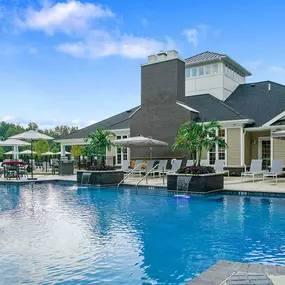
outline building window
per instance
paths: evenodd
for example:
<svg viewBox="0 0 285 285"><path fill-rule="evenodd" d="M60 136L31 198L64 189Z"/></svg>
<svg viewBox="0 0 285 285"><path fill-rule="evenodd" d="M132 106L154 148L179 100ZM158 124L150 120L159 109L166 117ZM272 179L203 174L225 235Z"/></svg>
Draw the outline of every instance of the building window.
<svg viewBox="0 0 285 285"><path fill-rule="evenodd" d="M221 160L225 160L226 156L225 155L225 148L222 147L217 144L213 146L212 147L209 151L209 164L214 166L216 159ZM221 138L225 138L225 131L226 130L222 129L218 131L217 131L216 135Z"/></svg>
<svg viewBox="0 0 285 285"><path fill-rule="evenodd" d="M212 72L213 74L217 74L219 70L218 71L219 67L218 64L212 64Z"/></svg>
<svg viewBox="0 0 285 285"><path fill-rule="evenodd" d="M195 67L191 68L191 75L192 77L196 77L197 75L197 69L198 68Z"/></svg>
<svg viewBox="0 0 285 285"><path fill-rule="evenodd" d="M122 160L127 160L128 158L127 148L121 148L117 146L116 153L116 163L117 165L121 165L122 164ZM122 135L124 136L119 136L115 137L119 140L120 139L124 139L128 137L127 135Z"/></svg>
<svg viewBox="0 0 285 285"><path fill-rule="evenodd" d="M204 74L204 67L202 66L203 67L198 67L198 74L199 76L203 76Z"/></svg>
<svg viewBox="0 0 285 285"><path fill-rule="evenodd" d="M211 65L207 65L206 67L205 65L205 75L210 75L211 73Z"/></svg>
<svg viewBox="0 0 285 285"><path fill-rule="evenodd" d="M190 68L186 68L185 74L186 78L189 78L190 76Z"/></svg>

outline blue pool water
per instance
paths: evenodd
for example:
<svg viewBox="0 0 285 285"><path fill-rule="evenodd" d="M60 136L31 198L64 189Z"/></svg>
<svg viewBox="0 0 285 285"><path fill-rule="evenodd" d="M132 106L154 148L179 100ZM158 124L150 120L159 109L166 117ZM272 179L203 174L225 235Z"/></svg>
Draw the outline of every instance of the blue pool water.
<svg viewBox="0 0 285 285"><path fill-rule="evenodd" d="M209 197L191 196L190 199L176 198L172 195L148 195L144 192L137 195L130 189L122 189L118 192L114 189L80 189L73 185L47 184L0 186L0 284L135 284L184 284L191 279L221 259L244 262L267 263L285 265L285 199L227 195L213 195Z"/></svg>

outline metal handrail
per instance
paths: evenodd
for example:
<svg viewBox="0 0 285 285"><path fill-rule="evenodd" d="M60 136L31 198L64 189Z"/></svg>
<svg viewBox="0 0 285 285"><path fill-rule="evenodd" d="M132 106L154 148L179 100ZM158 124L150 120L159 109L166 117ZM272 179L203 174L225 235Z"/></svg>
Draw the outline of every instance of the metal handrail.
<svg viewBox="0 0 285 285"><path fill-rule="evenodd" d="M124 182L129 175L133 174L134 171L140 166L144 164L145 163L141 163L139 164L133 169L132 170L132 171L127 174L123 179L123 180L120 181L117 186L118 187Z"/></svg>
<svg viewBox="0 0 285 285"><path fill-rule="evenodd" d="M145 177L146 179L146 183L148 184L147 178L150 173L154 170L157 169L160 164L158 164L156 165L148 171L145 175L146 176L144 176L140 179L136 185L136 188L144 179ZM163 174L163 186L164 184L164 167L162 168Z"/></svg>

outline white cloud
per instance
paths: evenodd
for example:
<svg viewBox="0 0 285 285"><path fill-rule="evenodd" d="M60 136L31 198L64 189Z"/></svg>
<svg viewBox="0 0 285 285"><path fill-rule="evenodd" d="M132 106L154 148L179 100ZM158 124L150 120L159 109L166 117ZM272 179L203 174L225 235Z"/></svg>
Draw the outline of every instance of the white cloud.
<svg viewBox="0 0 285 285"><path fill-rule="evenodd" d="M113 17L114 15L112 11L99 5L95 5L90 3L82 3L79 1L72 0L72 1L65 3L57 3L53 6L45 5L38 11L31 8L27 9L22 19L18 19L17 23L18 27L26 29L36 30L40 30L44 31L47 35L52 35L56 32L62 32L67 34L71 34L80 32L85 32L89 30L92 26L95 20L104 18Z"/></svg>
<svg viewBox="0 0 285 285"><path fill-rule="evenodd" d="M269 67L271 68L270 69L275 72L279 75L284 76L285 74L285 68L279 66L273 65Z"/></svg>
<svg viewBox="0 0 285 285"><path fill-rule="evenodd" d="M144 26L144 27L148 25L148 19L147 18L143 18L141 21L142 26Z"/></svg>
<svg viewBox="0 0 285 285"><path fill-rule="evenodd" d="M38 54L39 51L38 50L36 47L32 47L28 49L28 52L33 55Z"/></svg>
<svg viewBox="0 0 285 285"><path fill-rule="evenodd" d="M175 44L168 36L164 42L149 38L138 37L131 35L124 34L122 35L114 35L105 33L103 34L93 33L91 36L82 41L66 43L60 45L56 47L57 50L78 58L90 58L92 59L104 56L119 55L128 58L143 58L149 55L161 51L159 50L173 49L175 46Z"/></svg>
<svg viewBox="0 0 285 285"><path fill-rule="evenodd" d="M197 29L187 29L183 31L183 33L187 38L188 42L194 47L197 47L198 45L198 41L199 33Z"/></svg>
<svg viewBox="0 0 285 285"><path fill-rule="evenodd" d="M5 122L14 122L16 118L16 117L8 115L4 116L0 118L0 122L4 121Z"/></svg>

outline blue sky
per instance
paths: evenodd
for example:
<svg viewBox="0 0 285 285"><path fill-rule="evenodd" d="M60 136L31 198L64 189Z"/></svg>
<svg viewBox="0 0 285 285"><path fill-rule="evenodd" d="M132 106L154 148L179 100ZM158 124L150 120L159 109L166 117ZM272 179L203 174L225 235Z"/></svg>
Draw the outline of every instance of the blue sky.
<svg viewBox="0 0 285 285"><path fill-rule="evenodd" d="M254 74L247 81L273 80L285 84L285 38L283 38L285 22L283 1L238 1L234 4L230 1L190 1L147 0L135 1L128 0L92 1L70 1L0 0L0 56L1 98L0 119L22 124L32 121L38 122L40 127L48 128L58 124L63 124L84 126L140 104L140 64L146 62L146 56L164 49L177 49L183 58L208 50L227 54L250 70Z"/></svg>

